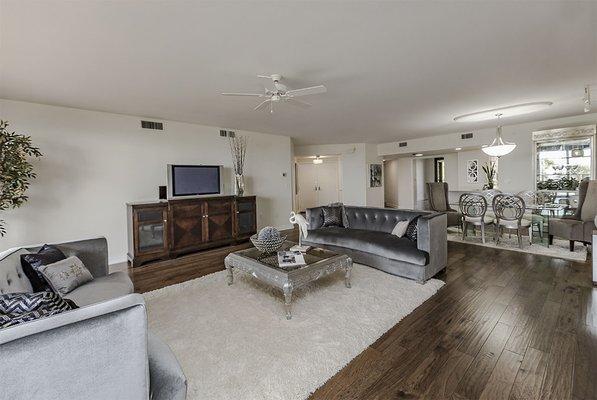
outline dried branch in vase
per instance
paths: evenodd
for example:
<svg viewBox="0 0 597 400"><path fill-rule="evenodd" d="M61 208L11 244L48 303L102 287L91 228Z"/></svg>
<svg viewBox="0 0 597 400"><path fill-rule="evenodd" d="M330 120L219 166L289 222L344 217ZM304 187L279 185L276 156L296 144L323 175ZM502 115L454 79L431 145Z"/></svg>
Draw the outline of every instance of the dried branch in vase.
<svg viewBox="0 0 597 400"><path fill-rule="evenodd" d="M235 175L242 175L244 170L244 166L246 153L247 143L246 137L239 136L229 138L230 147L232 156L233 168Z"/></svg>

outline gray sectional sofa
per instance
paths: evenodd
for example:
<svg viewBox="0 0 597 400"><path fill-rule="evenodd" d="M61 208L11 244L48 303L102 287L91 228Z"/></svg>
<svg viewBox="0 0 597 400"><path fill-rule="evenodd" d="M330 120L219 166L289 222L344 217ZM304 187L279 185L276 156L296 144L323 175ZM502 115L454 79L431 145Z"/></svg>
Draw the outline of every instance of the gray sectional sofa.
<svg viewBox="0 0 597 400"><path fill-rule="evenodd" d="M178 362L168 346L148 331L145 304L142 296L133 292L133 284L126 272L108 273L108 249L105 237L57 244L66 256L77 255L93 275L94 279L69 293L66 297L74 301L80 308L0 330L0 377L2 398L56 400L60 399L185 400L187 387L185 376ZM32 292L31 285L21 268L20 254L38 251L39 246L28 246L0 252L0 293Z"/></svg>
<svg viewBox="0 0 597 400"><path fill-rule="evenodd" d="M350 256L354 262L370 266L391 274L415 280L422 283L435 275L447 266L447 218L445 213L365 207L344 206L343 227L323 227L323 207L306 209L306 218L308 225L308 236L302 239L302 244L320 247ZM410 220L419 216L417 223L418 238L416 242L404 237L400 237L390 234L398 221Z"/></svg>

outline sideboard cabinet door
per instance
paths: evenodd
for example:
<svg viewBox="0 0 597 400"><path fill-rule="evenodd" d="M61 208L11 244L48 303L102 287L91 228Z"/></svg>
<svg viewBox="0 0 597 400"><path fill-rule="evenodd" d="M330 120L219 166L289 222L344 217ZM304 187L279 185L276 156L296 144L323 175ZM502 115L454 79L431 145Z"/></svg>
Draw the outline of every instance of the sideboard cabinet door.
<svg viewBox="0 0 597 400"><path fill-rule="evenodd" d="M249 237L256 232L256 206L255 197L240 197L236 199L236 235L237 239L241 239Z"/></svg>
<svg viewBox="0 0 597 400"><path fill-rule="evenodd" d="M169 248L168 237L168 209L166 204L155 204L157 205L137 206L131 208L132 217L133 253L134 258L140 258L155 259L164 257L168 255Z"/></svg>

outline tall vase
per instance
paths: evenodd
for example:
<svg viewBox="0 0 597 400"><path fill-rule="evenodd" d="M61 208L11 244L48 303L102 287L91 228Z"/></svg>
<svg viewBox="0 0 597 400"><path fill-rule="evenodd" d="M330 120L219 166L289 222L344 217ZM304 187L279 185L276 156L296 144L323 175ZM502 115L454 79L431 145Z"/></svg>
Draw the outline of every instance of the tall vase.
<svg viewBox="0 0 597 400"><path fill-rule="evenodd" d="M244 175L240 174L236 174L235 177L235 183L236 195L239 196L243 196L245 190Z"/></svg>

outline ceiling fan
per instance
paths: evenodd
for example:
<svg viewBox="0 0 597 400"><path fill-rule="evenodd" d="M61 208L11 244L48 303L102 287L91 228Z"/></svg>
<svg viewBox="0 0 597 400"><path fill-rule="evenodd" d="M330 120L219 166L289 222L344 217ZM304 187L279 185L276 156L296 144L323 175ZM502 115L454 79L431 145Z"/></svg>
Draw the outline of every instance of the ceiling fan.
<svg viewBox="0 0 597 400"><path fill-rule="evenodd" d="M263 75L258 75L259 78L271 79L273 82L273 90L268 89L264 89L264 93L259 94L249 93L221 93L222 95L229 96L246 96L263 98L264 100L253 109L256 110L261 110L265 109L269 106L270 113L273 113L274 109L273 107L274 103L283 102L304 108L308 108L312 104L296 98L303 96L322 93L326 93L327 89L324 85L321 85L298 89L290 89L285 85L280 82L283 77L279 74L273 74L269 76Z"/></svg>

